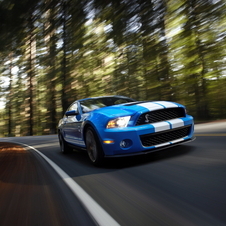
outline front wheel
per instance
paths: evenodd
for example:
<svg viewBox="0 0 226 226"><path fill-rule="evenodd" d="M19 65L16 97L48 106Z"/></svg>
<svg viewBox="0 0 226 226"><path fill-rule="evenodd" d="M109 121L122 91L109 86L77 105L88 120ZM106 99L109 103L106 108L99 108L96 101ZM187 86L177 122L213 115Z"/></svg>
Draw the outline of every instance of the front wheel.
<svg viewBox="0 0 226 226"><path fill-rule="evenodd" d="M97 135L96 134L93 129L94 128L89 127L86 131L85 135L86 141L86 147L88 155L91 161L94 165L101 165L103 163L104 157L103 151L98 139Z"/></svg>
<svg viewBox="0 0 226 226"><path fill-rule="evenodd" d="M65 141L61 133L60 135L59 133L58 138L59 136L60 149L63 154L67 154L68 153L72 150L71 149Z"/></svg>

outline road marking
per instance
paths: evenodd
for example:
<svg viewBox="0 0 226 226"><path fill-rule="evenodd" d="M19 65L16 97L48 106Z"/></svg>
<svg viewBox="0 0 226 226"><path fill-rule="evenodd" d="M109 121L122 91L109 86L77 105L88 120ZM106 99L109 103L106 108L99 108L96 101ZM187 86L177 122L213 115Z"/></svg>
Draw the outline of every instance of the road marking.
<svg viewBox="0 0 226 226"><path fill-rule="evenodd" d="M218 134L195 134L195 136L226 136L226 133L220 133Z"/></svg>
<svg viewBox="0 0 226 226"><path fill-rule="evenodd" d="M75 195L81 202L91 216L97 224L97 225L104 226L108 225L111 226L119 226L119 225L102 207L87 193L83 190L81 186L80 186L67 174L57 165L50 159L35 148L26 144L22 143L17 143L23 145L33 150L43 157L52 167L64 181L69 187Z"/></svg>
<svg viewBox="0 0 226 226"><path fill-rule="evenodd" d="M34 148L40 148L52 146L58 146L59 144L59 142L51 142L53 143L40 144L32 146Z"/></svg>

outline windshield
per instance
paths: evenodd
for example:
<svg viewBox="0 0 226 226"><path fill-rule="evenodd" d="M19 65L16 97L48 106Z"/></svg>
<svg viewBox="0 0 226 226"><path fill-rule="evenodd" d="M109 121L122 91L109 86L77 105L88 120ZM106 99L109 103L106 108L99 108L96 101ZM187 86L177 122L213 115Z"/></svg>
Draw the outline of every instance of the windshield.
<svg viewBox="0 0 226 226"><path fill-rule="evenodd" d="M122 97L100 97L98 98L93 98L85 100L80 101L80 102L82 109L83 113L86 113L91 111L97 109L104 107L120 104L131 102L132 102L136 101L130 98Z"/></svg>

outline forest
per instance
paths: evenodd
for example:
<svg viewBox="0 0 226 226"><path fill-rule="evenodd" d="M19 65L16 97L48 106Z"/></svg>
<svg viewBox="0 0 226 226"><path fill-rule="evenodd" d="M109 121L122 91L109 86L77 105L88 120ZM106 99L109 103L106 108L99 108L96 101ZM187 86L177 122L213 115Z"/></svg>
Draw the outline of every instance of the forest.
<svg viewBox="0 0 226 226"><path fill-rule="evenodd" d="M0 0L0 132L0 136L19 136L53 134L57 133L57 124L65 111L74 100L93 96L114 95L123 95L139 100L165 100L178 102L186 106L188 114L192 115L197 122L221 119L226 119L226 16L226 0L31 0Z"/></svg>

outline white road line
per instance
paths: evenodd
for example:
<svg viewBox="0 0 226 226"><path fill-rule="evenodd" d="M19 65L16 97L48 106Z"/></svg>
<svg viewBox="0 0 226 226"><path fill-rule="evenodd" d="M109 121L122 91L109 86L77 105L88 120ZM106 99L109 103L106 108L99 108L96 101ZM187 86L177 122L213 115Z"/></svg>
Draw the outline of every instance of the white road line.
<svg viewBox="0 0 226 226"><path fill-rule="evenodd" d="M45 159L52 167L64 181L69 187L75 195L81 202L84 206L88 212L98 225L103 226L107 226L105 225L112 226L118 226L119 224L101 207L96 201L92 199L92 197L81 188L71 177L67 174L57 165L54 162L39 151L33 147L23 143L17 143L23 145L35 151Z"/></svg>
<svg viewBox="0 0 226 226"><path fill-rule="evenodd" d="M51 142L53 143L40 144L32 146L34 148L40 148L52 146L58 146L59 144L59 142Z"/></svg>

